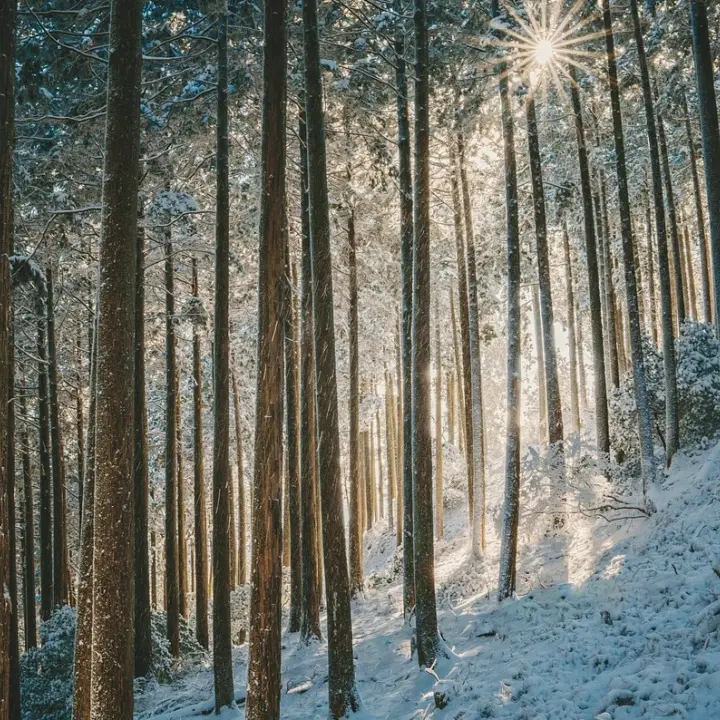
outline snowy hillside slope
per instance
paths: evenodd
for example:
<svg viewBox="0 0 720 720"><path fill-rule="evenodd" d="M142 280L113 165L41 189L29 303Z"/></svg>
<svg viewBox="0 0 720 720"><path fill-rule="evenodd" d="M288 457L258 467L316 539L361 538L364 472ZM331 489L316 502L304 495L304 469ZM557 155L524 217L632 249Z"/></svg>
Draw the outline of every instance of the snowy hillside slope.
<svg viewBox="0 0 720 720"><path fill-rule="evenodd" d="M519 597L500 604L495 600L497 541L491 537L484 569L469 559L463 507L448 513L446 539L437 543L438 608L441 631L454 656L429 673L421 673L410 653L411 632L402 622L400 577L389 572L395 544L376 527L366 539L366 568L373 571L366 594L353 603L353 618L358 684L369 717L397 720L420 718L547 720L607 720L672 717L705 720L720 719L720 579L712 567L720 569L720 446L692 458L678 456L672 473L651 491L658 512L648 519L611 523L591 517L574 523L567 538L551 537L523 544L519 565ZM300 647L296 636L284 636L282 717L292 720L327 717L326 645ZM169 687L157 688L138 697L138 717L168 720L197 716L211 707L212 673L208 668ZM236 649L236 698L244 698L245 647ZM444 709L437 709L433 691L441 693L448 702ZM230 717L244 717L242 701Z"/></svg>

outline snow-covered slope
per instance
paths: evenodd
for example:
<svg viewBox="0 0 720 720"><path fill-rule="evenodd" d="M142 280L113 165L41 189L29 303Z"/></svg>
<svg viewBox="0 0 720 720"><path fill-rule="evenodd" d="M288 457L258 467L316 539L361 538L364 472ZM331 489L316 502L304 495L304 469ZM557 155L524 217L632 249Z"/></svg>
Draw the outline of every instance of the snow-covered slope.
<svg viewBox="0 0 720 720"><path fill-rule="evenodd" d="M454 656L437 667L433 673L420 672L410 653L411 630L403 625L400 578L389 573L394 547L391 537L377 528L366 538L366 569L376 571L365 596L354 602L353 613L358 685L367 713L374 718L419 718L555 720L680 717L696 720L720 719L720 579L716 573L720 548L720 446L691 458L678 456L672 474L651 491L658 512L649 519L611 523L590 517L573 523L567 537L547 537L522 547L519 569L520 597L498 605L495 598L497 544L491 539L484 568L469 559L463 507L447 517L448 537L437 545L438 606L441 631ZM300 647L296 635L284 637L282 718L326 718L326 646ZM154 690L137 699L142 718L161 717L167 720L195 716L211 706L212 673L206 668L169 687ZM236 649L236 697L243 698L246 648ZM444 710L437 709L432 691L442 692L449 701ZM241 703L231 717L244 717Z"/></svg>

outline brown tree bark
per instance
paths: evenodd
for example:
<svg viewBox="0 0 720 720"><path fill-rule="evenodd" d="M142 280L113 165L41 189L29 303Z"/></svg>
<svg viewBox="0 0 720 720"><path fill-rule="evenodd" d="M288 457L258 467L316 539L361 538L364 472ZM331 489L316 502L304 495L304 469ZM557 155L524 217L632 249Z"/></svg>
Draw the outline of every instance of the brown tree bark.
<svg viewBox="0 0 720 720"><path fill-rule="evenodd" d="M41 620L45 621L50 618L53 607L53 565L52 542L52 481L50 465L50 440L47 359L45 328L45 321L39 312L37 323L38 396L39 453L40 459L40 507L39 520L40 560Z"/></svg>
<svg viewBox="0 0 720 720"><path fill-rule="evenodd" d="M34 500L33 495L33 482L29 444L29 420L27 408L27 389L24 376L21 383L23 390L20 395L20 414L22 426L20 441L23 473L23 493L25 514L23 520L24 599L25 650L36 647L37 641L35 566Z"/></svg>
<svg viewBox="0 0 720 720"><path fill-rule="evenodd" d="M580 418L578 384L576 332L575 303L573 281L572 264L567 227L567 221L563 219L563 242L565 265L566 297L570 379L570 393L571 415L573 426L573 431L579 433L581 428Z"/></svg>

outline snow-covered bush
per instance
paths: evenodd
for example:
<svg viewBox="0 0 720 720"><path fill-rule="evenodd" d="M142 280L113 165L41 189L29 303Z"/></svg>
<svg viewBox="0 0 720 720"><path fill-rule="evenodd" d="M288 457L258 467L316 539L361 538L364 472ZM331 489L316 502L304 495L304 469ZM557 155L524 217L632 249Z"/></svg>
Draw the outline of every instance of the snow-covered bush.
<svg viewBox="0 0 720 720"><path fill-rule="evenodd" d="M231 634L233 642L239 645L244 633L246 638L249 628L249 612L251 588L250 583L238 586L232 590L230 598L231 624Z"/></svg>
<svg viewBox="0 0 720 720"><path fill-rule="evenodd" d="M21 657L20 664L22 707L22 720L70 720L72 713L73 667L76 621L76 612L72 607L66 606L56 610L48 620L39 626L40 646L31 649Z"/></svg>
<svg viewBox="0 0 720 720"><path fill-rule="evenodd" d="M674 341L676 346L678 406L681 447L692 447L706 438L714 436L720 428L720 342L715 338L711 325L687 321L682 325L679 337ZM611 441L614 450L622 452L630 459L638 454L637 414L632 376L628 374L623 378L620 388L610 394ZM664 367L662 354L646 339L644 345L644 352L649 400L656 440L664 443L665 407Z"/></svg>
<svg viewBox="0 0 720 720"><path fill-rule="evenodd" d="M171 655L169 642L167 638L166 612L152 612L151 620L152 656L151 673L159 683L171 682L173 673L176 668L176 662ZM180 637L180 663L185 664L190 664L206 658L207 654L203 647L197 642L193 628L184 618L180 617L179 631Z"/></svg>

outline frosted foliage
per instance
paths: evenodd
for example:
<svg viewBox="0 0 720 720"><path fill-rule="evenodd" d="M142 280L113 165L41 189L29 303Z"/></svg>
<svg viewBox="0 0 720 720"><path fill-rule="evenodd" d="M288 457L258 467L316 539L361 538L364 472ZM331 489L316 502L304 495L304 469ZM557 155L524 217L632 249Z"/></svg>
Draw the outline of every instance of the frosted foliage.
<svg viewBox="0 0 720 720"><path fill-rule="evenodd" d="M676 341L678 407L680 427L680 446L686 448L695 446L714 436L720 428L720 342L714 337L711 325L687 321L681 327L680 335ZM621 383L621 387L613 392L610 398L611 418L611 440L614 449L634 458L638 452L637 417L632 380L630 376L626 376ZM644 346L649 401L656 441L663 443L665 408L665 392L662 355L647 339Z"/></svg>

